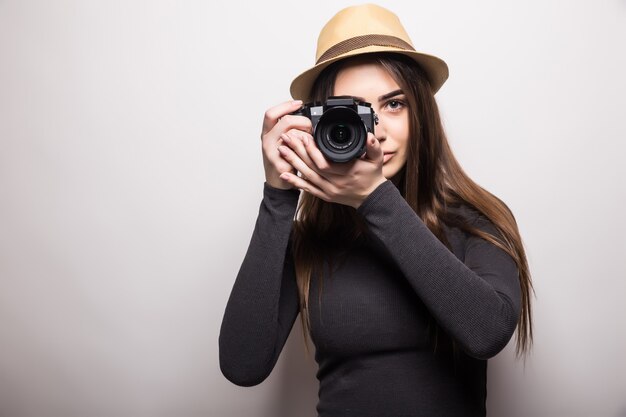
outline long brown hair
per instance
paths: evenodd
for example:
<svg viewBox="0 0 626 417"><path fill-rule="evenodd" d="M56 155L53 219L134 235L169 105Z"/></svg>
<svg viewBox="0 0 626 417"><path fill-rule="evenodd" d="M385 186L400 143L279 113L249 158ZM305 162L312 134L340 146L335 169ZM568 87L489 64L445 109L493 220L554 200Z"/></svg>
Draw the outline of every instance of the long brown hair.
<svg viewBox="0 0 626 417"><path fill-rule="evenodd" d="M437 104L424 72L414 61L402 55L387 53L361 56L356 59L366 59L379 64L390 74L405 94L409 111L409 138L406 164L392 179L409 205L435 236L451 250L450 245L446 238L443 225L456 226L468 233L481 237L507 252L517 263L522 299L522 305L517 329L516 352L518 357L529 352L533 337L530 295L533 290L526 256L515 218L504 202L474 182L463 170L453 154L446 137L441 121ZM310 335L309 292L312 274L319 277L321 295L321 268L325 261L332 262L333 245L348 245L364 234L365 226L353 207L324 201L303 191L297 210L292 233L293 253L300 299L300 310L305 342ZM456 206L464 204L481 213L492 222L502 236L502 240L467 223L447 212L447 207ZM325 69L318 77L312 89L312 100L321 102L332 95L337 74L351 59L346 59L335 63ZM439 327L435 324L434 341L436 347Z"/></svg>

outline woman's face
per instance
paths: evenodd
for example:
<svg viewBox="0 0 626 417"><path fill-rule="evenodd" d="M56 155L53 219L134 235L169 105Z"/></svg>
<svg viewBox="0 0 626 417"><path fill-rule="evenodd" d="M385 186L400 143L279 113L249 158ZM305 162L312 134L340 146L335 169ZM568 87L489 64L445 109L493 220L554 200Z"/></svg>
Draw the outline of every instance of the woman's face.
<svg viewBox="0 0 626 417"><path fill-rule="evenodd" d="M354 96L372 104L373 109L378 116L379 122L375 127L375 136L380 142L384 155L383 175L388 179L392 177L399 172L406 162L409 137L409 111L406 104L406 97L392 77L380 64L368 62L351 63L339 70L334 86L334 95L345 95Z"/></svg>

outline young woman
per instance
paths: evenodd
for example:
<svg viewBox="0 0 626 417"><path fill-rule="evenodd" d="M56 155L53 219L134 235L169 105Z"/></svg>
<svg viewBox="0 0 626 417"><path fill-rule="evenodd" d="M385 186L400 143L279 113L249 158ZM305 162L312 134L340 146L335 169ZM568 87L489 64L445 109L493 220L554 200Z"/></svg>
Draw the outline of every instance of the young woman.
<svg viewBox="0 0 626 417"><path fill-rule="evenodd" d="M318 416L485 416L487 359L504 349L517 327L517 353L526 354L532 342L530 293L532 289L527 262L514 216L503 202L468 178L455 159L444 134L434 95L447 77L447 66L438 58L417 52L394 14L373 4L343 9L324 27L318 41L318 64L295 79L291 89L293 97L321 102L331 96L348 95L369 103L379 119L373 133L368 135L365 155L348 163L329 162L316 146L309 118L289 114L300 108L302 101L282 103L266 111L262 134L262 151L266 177L263 198L251 242L228 301L220 334L220 366L225 376L236 385L249 386L262 382L272 371L299 312L306 335L315 343L319 385Z"/></svg>

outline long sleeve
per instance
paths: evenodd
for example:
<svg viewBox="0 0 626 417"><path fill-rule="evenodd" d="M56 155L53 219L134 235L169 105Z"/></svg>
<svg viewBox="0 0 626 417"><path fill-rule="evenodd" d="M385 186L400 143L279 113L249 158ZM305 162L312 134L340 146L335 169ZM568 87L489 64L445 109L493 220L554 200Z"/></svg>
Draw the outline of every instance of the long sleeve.
<svg viewBox="0 0 626 417"><path fill-rule="evenodd" d="M478 359L486 359L495 355L505 347L514 332L520 312L521 298L517 266L514 260L504 251L483 239L473 236L467 239L464 263L459 259L442 243L432 233L406 202L391 181L387 181L374 190L357 210L363 217L373 235L380 240L411 286L437 321L460 345L467 354ZM474 221L474 225L497 236L496 227L482 215Z"/></svg>
<svg viewBox="0 0 626 417"><path fill-rule="evenodd" d="M225 310L219 337L219 354L221 371L228 380L240 386L252 386L260 383L271 373L290 332L299 310L299 301L294 269L289 246L289 239L299 194L297 190L282 190L274 188L265 183L258 216L248 249L237 276Z"/></svg>

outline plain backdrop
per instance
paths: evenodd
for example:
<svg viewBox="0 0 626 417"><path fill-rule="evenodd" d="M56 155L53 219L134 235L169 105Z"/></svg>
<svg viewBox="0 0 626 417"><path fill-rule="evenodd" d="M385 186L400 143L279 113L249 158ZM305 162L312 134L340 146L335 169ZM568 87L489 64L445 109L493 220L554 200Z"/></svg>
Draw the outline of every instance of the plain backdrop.
<svg viewBox="0 0 626 417"><path fill-rule="evenodd" d="M316 363L305 356L298 324L271 376L257 387L244 388L228 383L219 370L217 341L224 308L250 238L262 196L263 172L259 137L264 110L289 98L288 87L294 77L313 63L318 31L334 13L353 2L104 0L0 0L0 417L149 417L250 416L271 417L314 416L317 396ZM626 219L626 0L526 1L401 0L380 2L399 16L418 50L441 56L450 66L450 77L437 96L450 142L465 171L479 184L506 202L516 217L524 242L537 295L534 301L535 347L525 364L515 358L512 343L489 363L488 409L491 416L527 417L626 416Z"/></svg>

